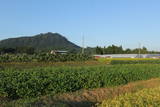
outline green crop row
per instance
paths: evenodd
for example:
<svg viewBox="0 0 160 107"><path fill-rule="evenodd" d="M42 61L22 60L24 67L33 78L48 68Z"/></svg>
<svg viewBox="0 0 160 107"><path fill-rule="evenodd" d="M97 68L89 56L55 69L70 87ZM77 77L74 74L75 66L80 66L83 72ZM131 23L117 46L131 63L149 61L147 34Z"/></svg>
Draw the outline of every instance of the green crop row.
<svg viewBox="0 0 160 107"><path fill-rule="evenodd" d="M74 61L81 61L92 60L93 58L91 56L82 54L71 54L55 55L43 53L39 53L41 54L35 54L31 55L25 54L6 54L0 55L0 62L59 62Z"/></svg>
<svg viewBox="0 0 160 107"><path fill-rule="evenodd" d="M151 59L149 60L111 60L110 64L160 64L160 59Z"/></svg>
<svg viewBox="0 0 160 107"><path fill-rule="evenodd" d="M144 89L135 93L128 93L124 95L119 96L112 99L108 99L103 101L101 105L98 106L101 107L159 107L160 105L160 87L152 89Z"/></svg>
<svg viewBox="0 0 160 107"><path fill-rule="evenodd" d="M5 69L0 71L0 92L2 93L9 98L15 99L20 98L27 98L40 96L52 93L53 94L69 92L71 92L82 89L86 89L104 87L116 86L124 84L126 84L129 82L140 80L144 80L156 77L160 77L160 66L158 65L109 65L107 66L78 67L52 67L38 68L22 70L10 69Z"/></svg>

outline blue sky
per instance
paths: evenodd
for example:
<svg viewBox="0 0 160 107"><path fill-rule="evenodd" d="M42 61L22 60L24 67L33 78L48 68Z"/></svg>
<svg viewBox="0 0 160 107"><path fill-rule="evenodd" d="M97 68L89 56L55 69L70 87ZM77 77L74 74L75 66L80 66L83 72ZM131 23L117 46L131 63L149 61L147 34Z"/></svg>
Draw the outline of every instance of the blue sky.
<svg viewBox="0 0 160 107"><path fill-rule="evenodd" d="M113 44L117 45L121 45L126 48L134 48L138 47L138 43L144 45L151 50L156 50L160 51L160 45L159 47L160 39L160 0L0 0L0 40L7 38L23 36L30 36L41 33L50 32L57 32L67 37L71 41L79 45L83 44L82 43L82 34L85 38L85 46L107 46Z"/></svg>

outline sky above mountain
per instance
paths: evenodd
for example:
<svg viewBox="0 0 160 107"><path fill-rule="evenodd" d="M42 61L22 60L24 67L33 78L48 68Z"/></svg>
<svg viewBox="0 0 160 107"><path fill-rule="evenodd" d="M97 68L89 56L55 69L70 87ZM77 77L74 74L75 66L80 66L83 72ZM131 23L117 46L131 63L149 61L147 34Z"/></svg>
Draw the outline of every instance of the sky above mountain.
<svg viewBox="0 0 160 107"><path fill-rule="evenodd" d="M160 0L0 0L0 40L7 38L17 37L22 36L30 36L41 33L50 32L57 32L65 36L71 41L75 43L81 47L82 41L82 36L86 37L85 38L85 46L91 46L91 47L99 45L100 46L107 46L113 44L117 45L121 45L126 48L137 48L139 43L146 46L151 50L160 50L159 44L160 42Z"/></svg>

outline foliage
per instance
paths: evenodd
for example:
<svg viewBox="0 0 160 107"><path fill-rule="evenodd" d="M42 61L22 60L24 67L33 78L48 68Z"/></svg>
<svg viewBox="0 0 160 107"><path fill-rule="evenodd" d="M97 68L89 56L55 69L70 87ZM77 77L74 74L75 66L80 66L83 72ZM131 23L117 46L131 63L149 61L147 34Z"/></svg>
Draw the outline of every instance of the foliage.
<svg viewBox="0 0 160 107"><path fill-rule="evenodd" d="M134 60L111 60L110 64L160 64L160 59L139 59L141 60L137 59L132 59Z"/></svg>
<svg viewBox="0 0 160 107"><path fill-rule="evenodd" d="M109 65L107 66L78 67L50 67L36 68L20 70L15 69L5 69L0 71L0 79L1 77L0 84L0 92L6 93L9 96L6 96L13 99L22 98L27 98L40 96L52 93L55 94L60 93L71 92L82 89L86 89L104 87L108 87L121 85L126 84L133 81L141 80L145 80L156 77L160 77L160 66L158 65Z"/></svg>
<svg viewBox="0 0 160 107"><path fill-rule="evenodd" d="M105 63L114 65L115 64L160 64L160 59L146 58L97 58L96 60L100 62L105 62Z"/></svg>
<svg viewBox="0 0 160 107"><path fill-rule="evenodd" d="M157 53L157 54L160 52L148 51L146 47L142 47L141 49L138 48L134 49L128 49L130 48L126 49L122 49L124 48L122 46L110 45L112 46L105 47L101 47L97 46L95 50L96 50L96 54L138 54L140 50L141 53L142 54L152 54Z"/></svg>
<svg viewBox="0 0 160 107"><path fill-rule="evenodd" d="M24 54L22 53L30 54L34 54L35 53L35 49L31 47L17 47L15 48L0 48L0 53L3 54L9 53L12 54L19 54L17 53L21 54L19 53Z"/></svg>
<svg viewBox="0 0 160 107"><path fill-rule="evenodd" d="M82 61L91 60L93 59L92 56L91 56L84 54L66 54L60 55L62 54L54 55L45 53L41 53L39 54L28 55L26 54L8 54L0 55L0 62L59 62L74 61Z"/></svg>
<svg viewBox="0 0 160 107"><path fill-rule="evenodd" d="M160 87L158 88L148 89L144 89L135 93L128 93L124 95L119 96L112 99L108 99L103 101L101 105L98 106L103 107L159 107L160 105Z"/></svg>

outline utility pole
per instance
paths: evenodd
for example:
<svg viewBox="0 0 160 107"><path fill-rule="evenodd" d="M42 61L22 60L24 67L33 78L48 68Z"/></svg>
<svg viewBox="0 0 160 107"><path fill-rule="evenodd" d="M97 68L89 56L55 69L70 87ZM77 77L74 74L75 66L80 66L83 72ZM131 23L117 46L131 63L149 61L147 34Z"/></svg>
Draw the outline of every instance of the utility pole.
<svg viewBox="0 0 160 107"><path fill-rule="evenodd" d="M105 45L103 48L103 54L105 54Z"/></svg>
<svg viewBox="0 0 160 107"><path fill-rule="evenodd" d="M82 38L82 54L84 54L84 35Z"/></svg>
<svg viewBox="0 0 160 107"><path fill-rule="evenodd" d="M139 43L139 53L138 51L139 55L139 59L141 56L141 43Z"/></svg>

